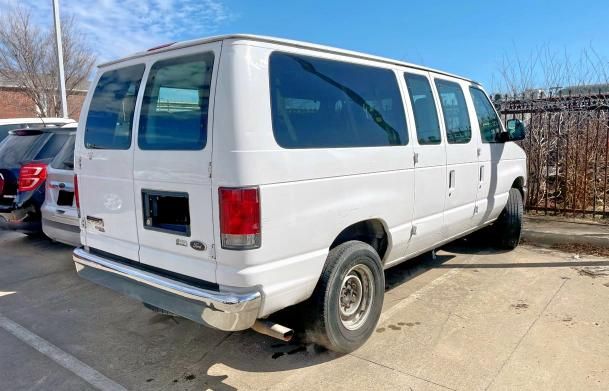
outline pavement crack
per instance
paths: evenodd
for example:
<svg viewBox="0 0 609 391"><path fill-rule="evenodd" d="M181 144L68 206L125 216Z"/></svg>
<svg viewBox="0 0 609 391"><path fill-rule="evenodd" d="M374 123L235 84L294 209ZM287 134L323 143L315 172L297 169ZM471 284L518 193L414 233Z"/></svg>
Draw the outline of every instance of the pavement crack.
<svg viewBox="0 0 609 391"><path fill-rule="evenodd" d="M568 280L565 279L554 293L550 299L546 304L542 310L535 319L529 326L516 345L512 350L507 358L503 363L498 371L489 384L485 387L485 391L489 389L494 384L496 380L503 371L505 367L528 334L538 321L545 312L548 307L553 301L558 294L562 289Z"/></svg>
<svg viewBox="0 0 609 391"><path fill-rule="evenodd" d="M393 368L378 362L357 355L353 353L348 354L348 355L375 365L409 376L428 383L444 388L448 390L456 391L456 389L452 388L425 378L420 377L407 372L403 371L399 369Z"/></svg>

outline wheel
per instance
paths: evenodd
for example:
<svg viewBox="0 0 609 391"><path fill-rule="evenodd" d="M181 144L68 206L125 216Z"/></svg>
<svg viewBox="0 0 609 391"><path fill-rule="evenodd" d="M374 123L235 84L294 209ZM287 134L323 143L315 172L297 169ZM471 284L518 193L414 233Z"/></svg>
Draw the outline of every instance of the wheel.
<svg viewBox="0 0 609 391"><path fill-rule="evenodd" d="M143 303L144 306L148 309L152 311L161 315L172 316L177 316L173 313L158 307L152 305L147 303Z"/></svg>
<svg viewBox="0 0 609 391"><path fill-rule="evenodd" d="M309 320L307 330L308 339L331 350L344 353L352 352L365 343L375 329L380 316L383 303L385 282L383 269L379 254L369 245L359 241L349 241L338 246L330 251L322 274L309 303Z"/></svg>
<svg viewBox="0 0 609 391"><path fill-rule="evenodd" d="M522 196L519 190L514 188L511 188L506 206L493 226L496 236L498 247L511 250L517 247L520 241L523 217L523 205Z"/></svg>

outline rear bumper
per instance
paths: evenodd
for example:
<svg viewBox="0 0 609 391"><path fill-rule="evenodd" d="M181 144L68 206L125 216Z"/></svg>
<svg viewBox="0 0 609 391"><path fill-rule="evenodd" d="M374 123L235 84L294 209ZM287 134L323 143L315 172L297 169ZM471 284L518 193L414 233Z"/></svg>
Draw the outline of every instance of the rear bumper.
<svg viewBox="0 0 609 391"><path fill-rule="evenodd" d="M74 249L73 258L78 274L88 280L131 297L142 302L150 304L207 326L226 331L236 331L250 328L256 321L261 303L261 295L259 291L240 293L207 290L130 266L115 261L89 252L82 248Z"/></svg>
<svg viewBox="0 0 609 391"><path fill-rule="evenodd" d="M42 229L45 235L51 239L68 245L75 246L75 247L80 245L80 232L79 221L77 220L69 224L64 223L45 218L43 213L42 224Z"/></svg>

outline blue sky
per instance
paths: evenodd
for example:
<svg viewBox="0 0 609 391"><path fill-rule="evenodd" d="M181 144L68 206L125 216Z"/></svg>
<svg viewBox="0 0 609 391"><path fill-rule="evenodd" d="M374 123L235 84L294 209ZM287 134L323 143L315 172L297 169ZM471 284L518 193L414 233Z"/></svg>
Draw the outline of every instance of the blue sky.
<svg viewBox="0 0 609 391"><path fill-rule="evenodd" d="M583 72L577 62L584 49L599 63L609 64L609 2L592 0L579 3L571 0L539 1L532 0L488 1L366 1L353 0L315 1L182 0L60 0L63 14L74 14L102 61L114 58L170 41L189 39L209 35L238 32L270 35L308 41L381 55L428 66L463 75L480 81L491 90L500 88L502 64L507 60L527 62L533 54L544 51L546 58L555 56L559 62L566 54L573 62L570 74ZM30 8L40 24L52 23L51 0L0 0L0 11L9 4L20 3Z"/></svg>

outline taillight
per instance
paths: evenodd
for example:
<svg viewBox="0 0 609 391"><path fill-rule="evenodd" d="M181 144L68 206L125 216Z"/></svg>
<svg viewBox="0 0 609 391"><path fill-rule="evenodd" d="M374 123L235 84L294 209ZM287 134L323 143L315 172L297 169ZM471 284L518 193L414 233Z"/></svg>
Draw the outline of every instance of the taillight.
<svg viewBox="0 0 609 391"><path fill-rule="evenodd" d="M261 244L260 203L259 192L258 188L219 188L220 223L221 247L227 249L231 249L242 250L259 248Z"/></svg>
<svg viewBox="0 0 609 391"><path fill-rule="evenodd" d="M78 210L80 208L79 197L78 182L77 175L74 175L74 193L75 203Z"/></svg>
<svg viewBox="0 0 609 391"><path fill-rule="evenodd" d="M1 173L0 176L0 195L4 194L3 193L4 186L5 180L4 182L4 177Z"/></svg>
<svg viewBox="0 0 609 391"><path fill-rule="evenodd" d="M40 184L46 180L47 174L47 165L40 163L30 163L22 166L20 170L18 181L18 191L23 192L35 190Z"/></svg>

